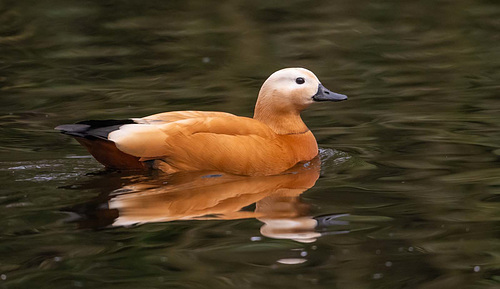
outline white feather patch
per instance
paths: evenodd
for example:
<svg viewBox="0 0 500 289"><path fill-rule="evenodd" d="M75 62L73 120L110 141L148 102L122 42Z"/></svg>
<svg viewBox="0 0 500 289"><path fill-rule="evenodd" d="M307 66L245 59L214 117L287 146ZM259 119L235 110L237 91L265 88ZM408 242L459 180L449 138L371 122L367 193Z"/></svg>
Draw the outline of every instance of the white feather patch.
<svg viewBox="0 0 500 289"><path fill-rule="evenodd" d="M156 125L140 124L128 124L120 127L120 129L112 132L109 134L108 139L114 142L119 150L137 157L155 157L164 155L165 151L165 142L166 136Z"/></svg>

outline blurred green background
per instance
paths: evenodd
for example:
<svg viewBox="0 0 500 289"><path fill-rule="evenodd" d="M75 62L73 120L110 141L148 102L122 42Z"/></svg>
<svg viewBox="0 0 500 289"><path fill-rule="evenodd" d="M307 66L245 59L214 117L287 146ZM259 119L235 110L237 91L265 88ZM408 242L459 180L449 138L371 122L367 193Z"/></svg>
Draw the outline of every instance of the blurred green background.
<svg viewBox="0 0 500 289"><path fill-rule="evenodd" d="M0 288L411 288L498 288L500 284L499 198L500 190L500 4L496 1L218 1L27 1L0 1L0 207ZM322 177L298 199L308 209L308 216L348 214L343 223L316 230L324 235L311 244L263 236L259 230L263 224L259 219L160 222L126 227L94 226L83 228L77 223L107 203L107 197L134 176L106 173L75 141L52 130L55 125L83 120L136 117L170 110L217 110L251 117L259 86L273 72L281 68L301 66L312 70L328 89L350 96L347 102L318 105L302 114L323 151Z"/></svg>

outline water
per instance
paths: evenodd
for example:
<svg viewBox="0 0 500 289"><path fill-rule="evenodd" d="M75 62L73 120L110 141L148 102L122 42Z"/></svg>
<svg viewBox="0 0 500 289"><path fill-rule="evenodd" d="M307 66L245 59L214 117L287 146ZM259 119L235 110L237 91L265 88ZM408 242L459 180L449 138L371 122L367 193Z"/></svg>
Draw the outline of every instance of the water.
<svg viewBox="0 0 500 289"><path fill-rule="evenodd" d="M437 288L498 288L500 280L499 202L500 186L500 101L498 93L500 74L500 5L495 1L383 1L229 1L225 2L185 1L25 1L0 2L0 184L0 288ZM251 117L259 86L274 70L292 66L306 67L315 72L327 88L350 96L347 102L317 105L302 115L321 146L321 169L316 162L279 178L232 179L220 173L166 177L153 173L141 175L105 172L75 141L52 130L56 125L88 119L138 117L163 111L193 109L226 111Z"/></svg>

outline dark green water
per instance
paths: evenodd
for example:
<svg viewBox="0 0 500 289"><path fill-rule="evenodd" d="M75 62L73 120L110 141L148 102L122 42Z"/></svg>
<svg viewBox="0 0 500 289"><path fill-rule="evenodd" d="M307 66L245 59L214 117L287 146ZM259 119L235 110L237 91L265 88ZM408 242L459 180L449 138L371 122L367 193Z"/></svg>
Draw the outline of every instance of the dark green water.
<svg viewBox="0 0 500 289"><path fill-rule="evenodd" d="M496 1L235 1L16 1L0 1L0 288L500 288L500 4ZM251 117L259 86L275 69L302 66L314 71L326 87L350 97L347 102L316 105L302 115L315 135L322 150L321 176L313 187L301 184L289 185L286 190L255 193L260 183L268 185L276 180L234 180L239 190L200 184L203 179L216 183L226 177L183 176L177 181L151 174L106 173L75 141L52 130L55 125L83 120L135 117L171 110L220 110ZM126 199L146 195L128 208Z"/></svg>

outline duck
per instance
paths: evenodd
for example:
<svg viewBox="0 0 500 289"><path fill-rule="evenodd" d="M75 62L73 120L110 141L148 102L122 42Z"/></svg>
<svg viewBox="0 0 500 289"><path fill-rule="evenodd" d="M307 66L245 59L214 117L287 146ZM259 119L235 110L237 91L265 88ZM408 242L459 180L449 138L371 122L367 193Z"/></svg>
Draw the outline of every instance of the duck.
<svg viewBox="0 0 500 289"><path fill-rule="evenodd" d="M56 126L56 130L73 137L88 150L91 155L108 169L119 170L158 170L169 174L188 171L217 171L235 175L256 176L266 176L279 174L299 163L311 160L318 155L318 146L315 137L303 121L300 113L314 103L329 101L335 102L346 100L346 95L335 93L324 87L314 73L304 68L284 68L273 73L265 80L259 91L252 118L240 116L225 112L207 111L174 111L159 113L144 117L119 120L90 120Z"/></svg>

